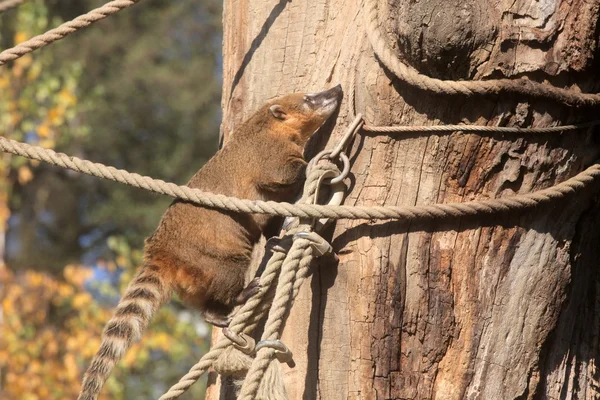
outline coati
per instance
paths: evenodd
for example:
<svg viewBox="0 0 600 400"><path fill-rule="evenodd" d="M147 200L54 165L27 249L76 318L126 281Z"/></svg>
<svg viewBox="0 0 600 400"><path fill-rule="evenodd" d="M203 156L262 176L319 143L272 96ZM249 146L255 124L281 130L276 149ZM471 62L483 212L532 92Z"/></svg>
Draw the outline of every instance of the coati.
<svg viewBox="0 0 600 400"><path fill-rule="evenodd" d="M201 311L208 322L218 326L225 326L233 307L243 302L258 289L256 279L244 289L244 280L254 246L273 218L263 215L253 215L201 208L184 201L175 200L165 212L155 232L146 240L143 264L125 291L114 314L105 327L100 348L84 376L79 400L95 400L113 367L122 357L133 341L140 338L153 314L170 299L174 290L185 304ZM240 198L260 200L293 201L303 180L306 163L303 157L304 147L312 135L333 113L340 102L342 91L339 85L328 90L312 94L292 94L271 101L263 106L233 132L228 143L211 158L188 182L189 187Z"/></svg>

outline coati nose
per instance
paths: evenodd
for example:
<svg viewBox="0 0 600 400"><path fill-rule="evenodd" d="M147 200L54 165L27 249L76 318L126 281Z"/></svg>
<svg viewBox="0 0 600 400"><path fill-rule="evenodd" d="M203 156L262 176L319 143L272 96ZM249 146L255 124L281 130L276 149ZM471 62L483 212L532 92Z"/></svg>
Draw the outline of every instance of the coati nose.
<svg viewBox="0 0 600 400"><path fill-rule="evenodd" d="M340 101L343 93L342 88L339 83L338 85L327 90L320 92L309 94L305 96L310 103L315 107L321 107L326 106L334 102Z"/></svg>

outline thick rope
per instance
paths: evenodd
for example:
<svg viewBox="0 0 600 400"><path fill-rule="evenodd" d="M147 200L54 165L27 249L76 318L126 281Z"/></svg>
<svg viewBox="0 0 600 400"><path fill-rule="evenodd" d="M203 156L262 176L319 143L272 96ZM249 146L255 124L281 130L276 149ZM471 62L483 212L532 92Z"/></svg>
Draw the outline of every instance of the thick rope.
<svg viewBox="0 0 600 400"><path fill-rule="evenodd" d="M26 54L55 42L80 29L88 26L94 23L133 5L141 0L115 0L109 2L104 5L63 24L42 34L32 38L0 53L0 66L8 62L16 59Z"/></svg>
<svg viewBox="0 0 600 400"><path fill-rule="evenodd" d="M595 164L577 175L557 185L531 193L517 195L505 198L459 203L438 204L421 206L339 206L308 204L296 204L247 200L210 193L170 183L122 170L59 153L38 146L34 146L0 137L0 150L87 174L191 202L200 206L237 212L276 215L289 217L347 219L402 219L406 221L425 220L437 218L465 217L481 214L491 214L512 211L521 211L533 208L567 196L583 189L600 178L600 164Z"/></svg>
<svg viewBox="0 0 600 400"><path fill-rule="evenodd" d="M313 252L307 239L297 239L294 243L283 265L277 288L276 293L261 340L278 340L285 322L285 318L298 292L293 290L294 286L301 286L308 274L297 276L297 270L308 271L308 267L313 259ZM238 400L253 400L257 398L264 398L267 396L257 396L261 383L270 363L274 362L275 350L265 347L258 351L244 382Z"/></svg>
<svg viewBox="0 0 600 400"><path fill-rule="evenodd" d="M507 127L487 126L465 125L410 126L381 126L363 125L362 129L368 132L385 133L408 132L453 132L457 131L470 132L516 133L524 134L545 133L553 133L577 130L600 125L600 120L587 122L587 123L549 127L531 128Z"/></svg>
<svg viewBox="0 0 600 400"><path fill-rule="evenodd" d="M0 13L2 13L8 10L16 7L26 2L28 0L7 0L0 2Z"/></svg>
<svg viewBox="0 0 600 400"><path fill-rule="evenodd" d="M413 68L403 63L394 52L381 32L381 25L378 19L377 6L377 0L365 0L365 10L364 14L367 33L373 49L380 61L401 80L420 89L437 93L454 95L459 94L467 96L478 95L496 95L502 93L513 93L528 97L545 98L560 102L570 106L595 106L600 105L600 94L587 94L543 84L525 79L500 79L481 81L462 81L442 80L429 77L420 73Z"/></svg>

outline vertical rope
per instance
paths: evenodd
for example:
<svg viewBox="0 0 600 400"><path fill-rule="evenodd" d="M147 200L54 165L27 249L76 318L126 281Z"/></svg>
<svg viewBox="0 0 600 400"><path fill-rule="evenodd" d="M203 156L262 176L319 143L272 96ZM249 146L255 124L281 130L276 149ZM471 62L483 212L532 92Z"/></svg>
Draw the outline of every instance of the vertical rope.
<svg viewBox="0 0 600 400"><path fill-rule="evenodd" d="M278 340L280 337L285 318L298 291L294 291L294 287L299 287L303 282L307 275L296 277L296 273L301 269L307 271L313 257L309 241L304 239L297 239L294 243L284 263L276 291L277 294L275 298L262 336L262 340ZM262 396L257 396L261 382L271 362L279 362L274 360L275 356L275 350L270 348L261 348L258 352L254 361L243 384L238 400L253 400ZM306 230L309 226L305 226L298 229Z"/></svg>

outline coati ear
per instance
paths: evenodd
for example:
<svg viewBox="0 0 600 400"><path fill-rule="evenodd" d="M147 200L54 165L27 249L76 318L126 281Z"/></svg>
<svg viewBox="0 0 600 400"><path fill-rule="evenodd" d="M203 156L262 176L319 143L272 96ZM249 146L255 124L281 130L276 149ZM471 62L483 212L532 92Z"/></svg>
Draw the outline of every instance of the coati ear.
<svg viewBox="0 0 600 400"><path fill-rule="evenodd" d="M272 115L276 118L281 120L285 120L287 117L287 115L283 109L284 108L280 105L276 104L272 105L269 109Z"/></svg>

